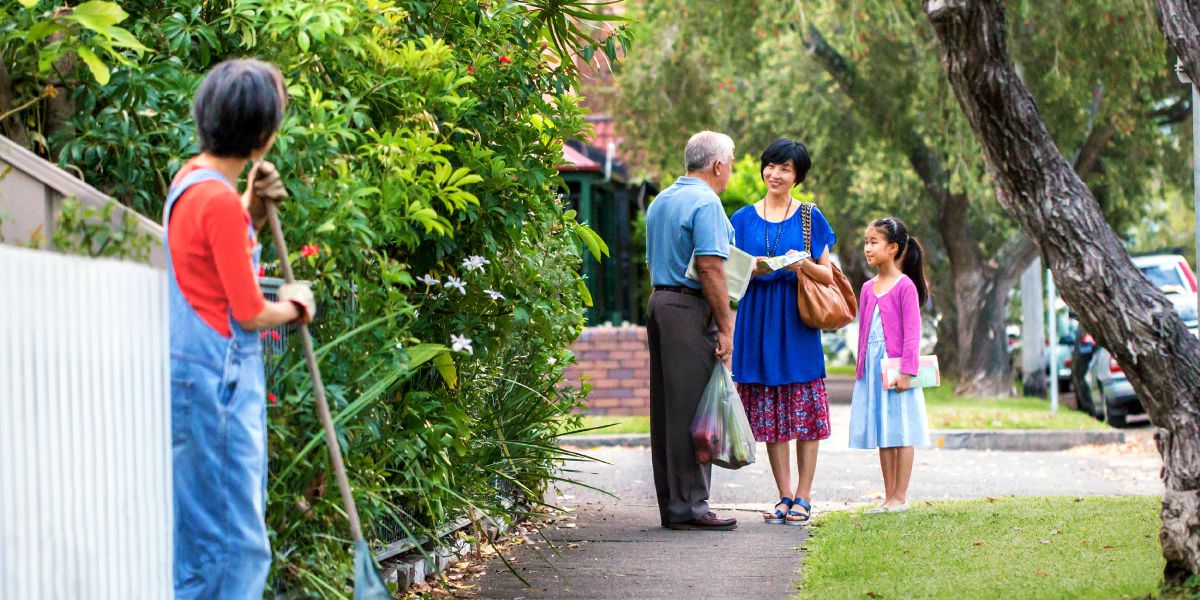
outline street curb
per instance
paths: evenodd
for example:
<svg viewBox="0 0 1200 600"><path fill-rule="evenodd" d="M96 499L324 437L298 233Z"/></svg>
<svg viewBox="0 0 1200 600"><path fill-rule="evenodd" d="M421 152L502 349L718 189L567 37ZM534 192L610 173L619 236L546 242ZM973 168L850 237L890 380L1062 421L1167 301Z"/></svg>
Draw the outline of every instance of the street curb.
<svg viewBox="0 0 1200 600"><path fill-rule="evenodd" d="M1003 451L1060 451L1079 446L1118 444L1125 442L1125 432L1117 430L1043 430L1025 429L1023 430L943 430L931 432L931 439L935 446L944 449L992 450Z"/></svg>
<svg viewBox="0 0 1200 600"><path fill-rule="evenodd" d="M1060 451L1079 446L1118 444L1125 442L1125 432L1117 430L1049 430L1022 429L1018 430L935 430L930 432L930 440L936 448L951 450L1041 451ZM645 447L650 445L650 434L594 434L565 436L559 438L560 444L578 447Z"/></svg>

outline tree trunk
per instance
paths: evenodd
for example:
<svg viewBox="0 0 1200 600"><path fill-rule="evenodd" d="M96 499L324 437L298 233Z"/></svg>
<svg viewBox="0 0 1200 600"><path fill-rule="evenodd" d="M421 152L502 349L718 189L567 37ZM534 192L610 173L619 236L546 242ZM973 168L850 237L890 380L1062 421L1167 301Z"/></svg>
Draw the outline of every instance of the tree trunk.
<svg viewBox="0 0 1200 600"><path fill-rule="evenodd" d="M903 152L922 181L935 211L951 273L955 314L941 323L955 326L954 330L939 326L938 355L948 365L947 374L957 377L956 394L972 396L1010 396L1014 392L1005 331L1008 297L1020 273L1036 254L1036 247L1025 236L1017 236L1018 244L1010 245L991 262L983 256L969 223L970 197L949 191L949 177L938 154L928 146L914 123L900 119L888 128L877 122L882 116L865 109L861 116L884 134L895 147ZM854 68L823 36L814 26L810 26L806 42L810 51L854 104L862 103L870 93L859 81Z"/></svg>
<svg viewBox="0 0 1200 600"><path fill-rule="evenodd" d="M15 83L5 63L0 60L0 116L15 109L16 103L13 97ZM9 116L0 123L0 133L22 146L27 147L29 142L26 129L22 123L20 112Z"/></svg>
<svg viewBox="0 0 1200 600"><path fill-rule="evenodd" d="M1164 461L1163 478L1165 486L1160 537L1166 562L1165 579L1168 584L1181 583L1200 570L1200 341L1189 333L1165 296L1135 269L1122 244L1105 221L1092 194L1059 151L1047 131L1029 91L1016 72L1008 55L1004 0L922 0L940 42L942 63L963 110L982 144L999 200L1038 243L1064 300L1075 311L1084 327L1114 356L1131 381L1157 430L1156 437ZM1166 0L1160 0L1166 21L1185 18ZM1189 45L1190 73L1196 71L1200 43ZM1200 40L1191 12L1187 22L1189 43ZM1176 24L1165 23L1169 40Z"/></svg>

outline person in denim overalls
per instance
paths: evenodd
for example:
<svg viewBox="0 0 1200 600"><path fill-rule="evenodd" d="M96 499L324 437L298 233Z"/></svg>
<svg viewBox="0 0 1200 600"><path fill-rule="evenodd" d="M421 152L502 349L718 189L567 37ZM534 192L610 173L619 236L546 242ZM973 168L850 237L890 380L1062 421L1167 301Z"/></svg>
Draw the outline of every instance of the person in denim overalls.
<svg viewBox="0 0 1200 600"><path fill-rule="evenodd" d="M258 330L293 322L309 322L315 313L311 291L305 283L283 285L279 303L265 300L256 284L260 251L255 232L265 218L265 202L280 200L287 195L272 164L257 161L269 150L282 117L285 99L282 77L273 66L254 60L233 60L216 65L205 78L195 100L194 115L199 131L202 152L180 171L170 189L163 214L168 271L171 366L171 404L174 480L174 583L176 599L261 599L272 559L265 522L267 459L264 367ZM250 159L257 163L245 194L238 195L234 183Z"/></svg>

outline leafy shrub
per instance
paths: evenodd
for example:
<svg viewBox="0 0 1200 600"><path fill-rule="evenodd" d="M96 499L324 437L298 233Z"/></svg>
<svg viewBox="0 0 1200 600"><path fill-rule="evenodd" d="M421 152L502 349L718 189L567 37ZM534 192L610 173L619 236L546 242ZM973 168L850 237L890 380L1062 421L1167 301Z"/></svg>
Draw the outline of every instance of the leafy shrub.
<svg viewBox="0 0 1200 600"><path fill-rule="evenodd" d="M90 183L157 219L171 175L194 150L189 113L191 95L206 69L223 58L252 55L280 65L288 84L289 109L270 159L277 164L292 195L280 213L293 250L297 277L313 281L324 316L314 327L323 375L363 517L375 542L428 534L472 510L499 515L514 501L538 503L564 455L554 446L555 433L570 425L581 394L561 384L582 319L581 248L603 255L605 246L563 206L558 172L563 140L582 134L584 112L570 92L579 76L561 56L602 52L614 56L625 35L595 41L581 37L574 15L586 17L595 8L581 0L524 3L351 0L234 0L229 3L127 0L119 23L150 51L122 50L106 85L76 72L28 77L13 88L31 99L47 84L69 94L75 111L48 137L29 136L35 149L81 169ZM330 480L306 371L295 347L269 367L271 476L268 515L276 556L271 586L285 597L343 597L349 575L344 521L335 487ZM0 45L9 73L24 73L44 48L21 34L55 15L41 3L26 10L7 0ZM47 131L46 100L33 100L36 106L18 117L27 131ZM101 34L80 30L57 42L72 48ZM274 273L269 242L263 239L268 273Z"/></svg>

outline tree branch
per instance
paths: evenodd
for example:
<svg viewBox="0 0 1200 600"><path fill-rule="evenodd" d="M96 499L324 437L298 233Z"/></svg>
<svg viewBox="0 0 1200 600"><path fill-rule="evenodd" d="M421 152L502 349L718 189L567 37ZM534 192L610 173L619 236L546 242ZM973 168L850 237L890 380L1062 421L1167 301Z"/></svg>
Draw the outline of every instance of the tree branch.
<svg viewBox="0 0 1200 600"><path fill-rule="evenodd" d="M1184 71L1192 81L1200 85L1200 6L1195 2L1176 0L1156 0L1161 16L1161 24L1168 44L1177 57L1182 61Z"/></svg>
<svg viewBox="0 0 1200 600"><path fill-rule="evenodd" d="M889 130L881 120L882 115L878 111L866 110L857 111L870 125L882 133L896 146L903 151L921 180L939 213L943 211L946 203L952 199L947 186L948 176L940 158L925 142L911 122L906 121L899 126ZM851 101L864 107L868 106L867 98L871 92L861 85L855 69L840 52L833 48L815 25L810 24L804 40L808 49Z"/></svg>

